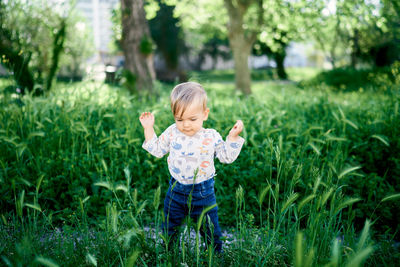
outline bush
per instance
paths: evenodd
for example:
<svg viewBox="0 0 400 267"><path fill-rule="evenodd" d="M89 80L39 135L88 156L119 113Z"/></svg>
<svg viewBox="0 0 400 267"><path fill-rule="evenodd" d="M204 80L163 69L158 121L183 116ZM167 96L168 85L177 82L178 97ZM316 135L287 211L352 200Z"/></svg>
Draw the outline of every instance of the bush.
<svg viewBox="0 0 400 267"><path fill-rule="evenodd" d="M392 71L394 67L367 69L356 69L348 67L344 68L339 68L328 71L323 71L315 77L309 80L303 81L299 84L302 88L313 87L321 85L326 85L336 91L344 91L344 92L369 90L382 92L390 90L396 83L395 77Z"/></svg>

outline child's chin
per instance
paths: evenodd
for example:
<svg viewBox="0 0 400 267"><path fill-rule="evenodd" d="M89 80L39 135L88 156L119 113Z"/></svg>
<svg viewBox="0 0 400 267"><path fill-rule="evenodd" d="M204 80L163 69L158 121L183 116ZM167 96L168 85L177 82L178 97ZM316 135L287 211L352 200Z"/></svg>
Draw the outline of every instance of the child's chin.
<svg viewBox="0 0 400 267"><path fill-rule="evenodd" d="M196 132L194 131L183 131L184 134L188 136L192 136L196 134Z"/></svg>

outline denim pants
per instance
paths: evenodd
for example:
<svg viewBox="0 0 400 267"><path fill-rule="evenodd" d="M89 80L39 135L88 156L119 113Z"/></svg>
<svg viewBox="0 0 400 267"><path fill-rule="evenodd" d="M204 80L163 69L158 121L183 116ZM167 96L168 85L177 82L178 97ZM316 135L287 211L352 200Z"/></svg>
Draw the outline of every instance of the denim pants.
<svg viewBox="0 0 400 267"><path fill-rule="evenodd" d="M196 223L204 209L217 203L214 190L214 178L205 181L198 184L190 185L181 184L171 177L170 183L164 202L164 212L165 220L163 224L163 229L172 238L177 235L177 228L181 225L183 220L186 216L190 216ZM214 240L214 247L217 252L222 252L222 242L220 238L222 234L218 221L217 206L207 212L204 217L206 225L207 233L204 233L203 226L200 228L200 232L209 245ZM208 225L210 220L213 225ZM211 218L209 221L207 217Z"/></svg>

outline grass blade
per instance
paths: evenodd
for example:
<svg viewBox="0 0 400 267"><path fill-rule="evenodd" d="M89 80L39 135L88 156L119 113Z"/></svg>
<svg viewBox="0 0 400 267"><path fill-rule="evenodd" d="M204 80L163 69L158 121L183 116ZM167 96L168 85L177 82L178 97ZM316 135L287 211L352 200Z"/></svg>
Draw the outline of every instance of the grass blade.
<svg viewBox="0 0 400 267"><path fill-rule="evenodd" d="M30 139L34 137L44 137L45 135L45 133L43 132L31 132L28 136L27 140L28 139Z"/></svg>
<svg viewBox="0 0 400 267"><path fill-rule="evenodd" d="M331 261L330 259L330 264L329 266L335 267L339 266L340 255L339 252L339 241L336 237L333 244L332 252Z"/></svg>
<svg viewBox="0 0 400 267"><path fill-rule="evenodd" d="M159 186L156 190L154 194L153 205L154 209L157 210L158 210L158 209L160 202L161 187Z"/></svg>
<svg viewBox="0 0 400 267"><path fill-rule="evenodd" d="M261 205L262 204L265 197L267 193L271 187L271 185L269 185L265 187L260 193L258 199L259 205Z"/></svg>
<svg viewBox="0 0 400 267"><path fill-rule="evenodd" d="M109 182L105 181L102 181L94 183L94 186L98 186L103 187L109 190L113 191L113 187Z"/></svg>
<svg viewBox="0 0 400 267"><path fill-rule="evenodd" d="M298 211L300 214L301 209L317 195L314 194L312 194L306 197L302 200L300 202L298 206Z"/></svg>
<svg viewBox="0 0 400 267"><path fill-rule="evenodd" d="M97 261L95 257L88 253L86 256L87 261L95 266L97 266Z"/></svg>
<svg viewBox="0 0 400 267"><path fill-rule="evenodd" d="M338 179L340 180L341 179L351 172L352 172L361 168L361 166L356 166L354 167L349 167L345 169L338 175Z"/></svg>
<svg viewBox="0 0 400 267"><path fill-rule="evenodd" d="M296 235L295 242L295 257L294 266L297 267L302 267L303 265L303 249L302 244L303 236L302 232L298 232Z"/></svg>
<svg viewBox="0 0 400 267"><path fill-rule="evenodd" d="M39 263L45 266L50 267L57 267L60 266L53 261L54 260L49 259L39 256L37 256L34 261L34 262Z"/></svg>
<svg viewBox="0 0 400 267"><path fill-rule="evenodd" d="M127 183L127 188L131 187L130 186L131 178L131 174L128 166L127 165L124 169L124 172Z"/></svg>
<svg viewBox="0 0 400 267"><path fill-rule="evenodd" d="M319 149L311 142L307 144L315 151L317 155L321 155L321 153Z"/></svg>
<svg viewBox="0 0 400 267"><path fill-rule="evenodd" d="M217 206L217 204L215 204L213 205L208 207L203 210L198 220L197 225L197 231L198 233L202 224L203 218L206 213Z"/></svg>
<svg viewBox="0 0 400 267"><path fill-rule="evenodd" d="M373 251L373 249L372 247L368 247L363 250L355 255L346 265L346 267L354 267L361 266L361 265L368 257Z"/></svg>
<svg viewBox="0 0 400 267"><path fill-rule="evenodd" d="M381 200L381 202L390 201L396 200L400 198L400 193L396 193L398 194L394 194L387 196Z"/></svg>
<svg viewBox="0 0 400 267"><path fill-rule="evenodd" d="M356 252L358 252L362 250L365 245L365 244L367 241L367 240L369 233L370 226L371 224L369 220L366 220L366 222L363 230L359 241L357 245Z"/></svg>
<svg viewBox="0 0 400 267"><path fill-rule="evenodd" d="M299 195L298 193L292 193L288 198L284 204L281 209L281 213L282 213L297 199Z"/></svg>
<svg viewBox="0 0 400 267"><path fill-rule="evenodd" d="M370 137L377 139L383 143L385 145L389 147L390 145L388 141L386 136L380 135L373 135Z"/></svg>
<svg viewBox="0 0 400 267"><path fill-rule="evenodd" d="M136 249L136 250L133 251L133 252L129 257L126 264L127 267L133 267L139 256L141 251Z"/></svg>
<svg viewBox="0 0 400 267"><path fill-rule="evenodd" d="M340 204L336 209L335 212L335 214L344 208L353 204L361 200L360 198L352 198L350 199L349 199L341 203Z"/></svg>
<svg viewBox="0 0 400 267"><path fill-rule="evenodd" d="M35 204L33 204L25 203L24 206L34 209L40 212L42 211L40 206Z"/></svg>
<svg viewBox="0 0 400 267"><path fill-rule="evenodd" d="M116 192L117 191L122 191L126 193L128 192L128 188L124 185L120 185L122 184L118 185L115 187Z"/></svg>
<svg viewBox="0 0 400 267"><path fill-rule="evenodd" d="M353 122L347 119L344 119L345 124L346 123L355 129L358 130L358 126Z"/></svg>

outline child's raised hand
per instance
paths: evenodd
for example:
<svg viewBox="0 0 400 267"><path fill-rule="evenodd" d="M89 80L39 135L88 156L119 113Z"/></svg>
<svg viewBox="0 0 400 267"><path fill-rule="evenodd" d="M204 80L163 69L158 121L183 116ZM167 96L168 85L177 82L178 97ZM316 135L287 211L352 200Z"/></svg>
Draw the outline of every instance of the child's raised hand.
<svg viewBox="0 0 400 267"><path fill-rule="evenodd" d="M149 128L154 126L155 119L153 114L150 112L143 112L139 118L139 119L141 123L143 128Z"/></svg>
<svg viewBox="0 0 400 267"><path fill-rule="evenodd" d="M236 141L238 136L242 131L244 127L244 125L242 121L241 120L237 120L237 121L233 127L230 131L228 136L229 140L234 141Z"/></svg>

